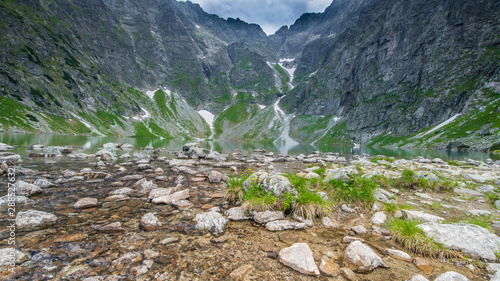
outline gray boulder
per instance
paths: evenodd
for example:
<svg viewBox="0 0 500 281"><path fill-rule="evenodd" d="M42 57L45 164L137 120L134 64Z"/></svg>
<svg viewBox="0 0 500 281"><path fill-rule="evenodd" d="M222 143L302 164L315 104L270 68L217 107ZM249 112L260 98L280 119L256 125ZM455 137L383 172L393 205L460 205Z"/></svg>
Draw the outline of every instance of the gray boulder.
<svg viewBox="0 0 500 281"><path fill-rule="evenodd" d="M15 192L18 195L26 196L29 197L29 196L38 194L42 193L42 189L38 186L23 181L19 181L14 184Z"/></svg>
<svg viewBox="0 0 500 281"><path fill-rule="evenodd" d="M351 242L345 251L344 256L344 260L350 264L351 269L357 272L364 273L368 273L372 271L378 267L388 267L378 255L368 246L359 241Z"/></svg>
<svg viewBox="0 0 500 281"><path fill-rule="evenodd" d="M210 231L215 235L217 235L223 232L226 224L227 223L227 219L223 217L220 213L214 211L210 211L210 212L201 213L197 214L193 220L197 222L196 227L196 229L201 230L206 230Z"/></svg>
<svg viewBox="0 0 500 281"><path fill-rule="evenodd" d="M278 220L276 221L268 222L266 225L266 229L270 231L282 231L292 229L302 229L306 228L306 224L304 223L296 222L285 220Z"/></svg>
<svg viewBox="0 0 500 281"><path fill-rule="evenodd" d="M34 185L35 185L41 188L48 188L54 186L54 184L49 181L45 179L37 179L36 181L35 179Z"/></svg>
<svg viewBox="0 0 500 281"><path fill-rule="evenodd" d="M251 218L247 216L246 215L244 211L241 207L234 207L229 209L225 212L225 213L229 220L234 221L245 220Z"/></svg>
<svg viewBox="0 0 500 281"><path fill-rule="evenodd" d="M284 193L289 192L296 194L297 192L290 182L286 177L279 175L271 175L265 172L257 172L249 176L249 178L243 183L243 187L248 190L253 185L260 185L264 188L266 192L272 192L276 196L280 196Z"/></svg>
<svg viewBox="0 0 500 281"><path fill-rule="evenodd" d="M9 196L10 195L7 195L0 197L0 206L4 205L8 205L10 203L15 201L15 204L27 204L35 202L34 200L30 199L27 197L19 195Z"/></svg>
<svg viewBox="0 0 500 281"><path fill-rule="evenodd" d="M414 178L418 179L422 178L427 180L431 182L440 182L443 180L440 180L438 176L437 177L434 173L427 171L419 171L415 172Z"/></svg>
<svg viewBox="0 0 500 281"><path fill-rule="evenodd" d="M309 247L306 243L295 243L290 247L282 249L279 254L279 261L285 265L303 274L319 276L320 274L319 270L314 260L313 254Z"/></svg>
<svg viewBox="0 0 500 281"><path fill-rule="evenodd" d="M57 217L53 214L41 211L35 210L29 210L27 211L18 213L16 219L16 225L20 230L27 231L33 230L50 226L56 223Z"/></svg>
<svg viewBox="0 0 500 281"><path fill-rule="evenodd" d="M490 232L486 229L476 225L466 224L450 224L428 223L418 225L418 227L423 230L426 235L430 237L435 241L442 244L446 248L459 251L472 258L480 258L491 261L496 260L496 253L500 244L500 237Z"/></svg>
<svg viewBox="0 0 500 281"><path fill-rule="evenodd" d="M254 221L260 224L264 224L269 222L279 220L283 220L284 218L284 216L282 212L278 211L266 211L264 212L253 212L253 215Z"/></svg>
<svg viewBox="0 0 500 281"><path fill-rule="evenodd" d="M402 210L402 211L407 219L411 219L422 220L428 222L441 222L445 220L444 218L430 214L425 213L422 211L416 211L406 210Z"/></svg>
<svg viewBox="0 0 500 281"><path fill-rule="evenodd" d="M451 271L449 271L442 274L433 281L469 281L469 279L461 274Z"/></svg>

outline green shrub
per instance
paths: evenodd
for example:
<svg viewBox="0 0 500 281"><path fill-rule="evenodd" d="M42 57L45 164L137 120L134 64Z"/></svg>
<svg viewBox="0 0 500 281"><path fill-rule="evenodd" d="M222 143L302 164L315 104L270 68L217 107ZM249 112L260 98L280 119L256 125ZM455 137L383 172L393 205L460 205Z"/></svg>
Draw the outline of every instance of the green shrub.
<svg viewBox="0 0 500 281"><path fill-rule="evenodd" d="M374 202L373 194L375 190L378 186L376 182L369 179L354 176L347 183L339 180L334 180L330 181L328 185L324 187L331 192L333 200L339 202L353 204L366 204Z"/></svg>

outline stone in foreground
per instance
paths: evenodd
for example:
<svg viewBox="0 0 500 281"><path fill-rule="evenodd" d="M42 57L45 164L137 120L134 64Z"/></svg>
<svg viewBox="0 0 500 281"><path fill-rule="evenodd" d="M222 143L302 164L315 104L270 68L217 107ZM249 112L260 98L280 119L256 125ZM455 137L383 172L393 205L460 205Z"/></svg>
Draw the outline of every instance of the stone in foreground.
<svg viewBox="0 0 500 281"><path fill-rule="evenodd" d="M73 206L73 208L78 209L83 209L96 207L98 204L98 199L94 198L81 198L83 199L79 199Z"/></svg>
<svg viewBox="0 0 500 281"><path fill-rule="evenodd" d="M423 211L419 211L403 210L403 212L407 219L413 219L422 220L428 222L441 222L445 220L444 218L437 216L425 213Z"/></svg>
<svg viewBox="0 0 500 281"><path fill-rule="evenodd" d="M0 267L3 266L7 266L12 262L16 263L14 264L19 264L27 260L28 259L28 255L16 249L8 248L2 248L4 249L0 249Z"/></svg>
<svg viewBox="0 0 500 281"><path fill-rule="evenodd" d="M414 276L408 281L429 281L428 279L423 276L419 274Z"/></svg>
<svg viewBox="0 0 500 281"><path fill-rule="evenodd" d="M442 274L433 281L469 281L469 279L461 274L452 271L448 271L448 272Z"/></svg>
<svg viewBox="0 0 500 281"><path fill-rule="evenodd" d="M245 215L245 214L244 210L240 207L235 207L228 209L225 213L229 220L234 221L244 220L249 219L249 217Z"/></svg>
<svg viewBox="0 0 500 281"><path fill-rule="evenodd" d="M278 220L276 221L268 222L266 225L266 229L270 231L281 231L293 229L295 230L298 229L302 229L306 228L306 224L304 223L295 222L286 220Z"/></svg>
<svg viewBox="0 0 500 281"><path fill-rule="evenodd" d="M251 264L247 264L242 266L241 266L233 271L229 276L231 281L232 280L237 281L241 281L245 280L245 278L254 268Z"/></svg>
<svg viewBox="0 0 500 281"><path fill-rule="evenodd" d="M388 267L378 255L368 246L359 241L353 241L347 248L344 254L344 259L351 265L350 267L355 271L362 273L368 273L372 271L378 267Z"/></svg>
<svg viewBox="0 0 500 281"><path fill-rule="evenodd" d="M449 249L460 251L470 257L475 258L480 258L492 261L496 260L496 256L495 254L498 250L498 245L500 245L500 237L477 225L465 224L448 224L426 223L417 226L428 236L445 247Z"/></svg>
<svg viewBox="0 0 500 281"><path fill-rule="evenodd" d="M296 243L290 247L282 249L279 254L279 261L285 265L304 274L311 275L320 275L319 269L315 263L312 252L309 247L306 243Z"/></svg>
<svg viewBox="0 0 500 281"><path fill-rule="evenodd" d="M217 235L223 232L226 224L227 223L227 219L223 217L220 213L212 211L210 212L200 213L195 216L194 221L197 222L196 229L201 230L206 230L210 231L215 235Z"/></svg>
<svg viewBox="0 0 500 281"><path fill-rule="evenodd" d="M269 222L279 220L283 220L284 218L284 216L282 212L278 211L267 211L263 212L254 212L253 215L254 221L260 224L268 223Z"/></svg>
<svg viewBox="0 0 500 281"><path fill-rule="evenodd" d="M35 210L29 210L27 211L18 213L16 219L16 226L21 230L28 231L46 227L53 225L57 221L57 217L53 214L41 211Z"/></svg>

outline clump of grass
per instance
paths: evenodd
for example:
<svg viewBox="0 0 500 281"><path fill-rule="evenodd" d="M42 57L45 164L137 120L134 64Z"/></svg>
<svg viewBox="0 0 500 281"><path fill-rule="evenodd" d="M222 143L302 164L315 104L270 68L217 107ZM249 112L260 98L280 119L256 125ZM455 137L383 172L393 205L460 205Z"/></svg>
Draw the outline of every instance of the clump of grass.
<svg viewBox="0 0 500 281"><path fill-rule="evenodd" d="M297 187L297 196L295 201L292 205L292 211L293 213L308 219L313 219L317 217L322 217L327 215L330 211L330 204L324 199L316 192L310 190L306 187Z"/></svg>
<svg viewBox="0 0 500 281"><path fill-rule="evenodd" d="M491 215L488 216L475 216L467 218L466 222L469 224L477 225L486 229L491 232L494 230L490 224L491 219Z"/></svg>
<svg viewBox="0 0 500 281"><path fill-rule="evenodd" d="M344 182L339 180L333 180L328 183L324 188L331 191L332 198L336 201L344 203L353 204L358 204L365 205L374 202L373 194L375 190L378 186L376 182L370 179L362 178L357 176L353 176L348 182Z"/></svg>
<svg viewBox="0 0 500 281"><path fill-rule="evenodd" d="M278 197L274 196L272 192L266 192L263 186L259 184L252 184L250 188L244 191L243 197L244 203L241 207L247 212L256 211L258 212L275 209L276 204L278 200Z"/></svg>
<svg viewBox="0 0 500 281"><path fill-rule="evenodd" d="M417 227L421 222L417 220L408 220L394 219L389 221L388 225L396 240L405 250L418 255L439 259L448 258L464 258L459 252L447 249L442 245L433 241L430 237L426 236L422 229Z"/></svg>
<svg viewBox="0 0 500 281"><path fill-rule="evenodd" d="M393 185L397 187L408 189L419 189L439 191L451 191L455 186L456 188L456 183L450 181L446 181L432 182L424 178L419 178L415 177L415 172L411 170L403 170L401 178L395 179Z"/></svg>
<svg viewBox="0 0 500 281"><path fill-rule="evenodd" d="M238 176L232 177L227 181L226 192L225 198L230 202L234 202L233 203L238 201L243 200L245 191L243 187L243 184L245 181L250 175L246 170L244 173Z"/></svg>
<svg viewBox="0 0 500 281"><path fill-rule="evenodd" d="M397 205L392 203L388 203L384 204L384 211L388 213L393 214L398 210Z"/></svg>
<svg viewBox="0 0 500 281"><path fill-rule="evenodd" d="M489 203L491 207L495 209L495 204L494 206L495 201L500 200L500 195L499 195L495 193L487 193L486 195Z"/></svg>
<svg viewBox="0 0 500 281"><path fill-rule="evenodd" d="M460 166L460 165L457 161L451 160L449 160L448 163L449 164L453 166Z"/></svg>

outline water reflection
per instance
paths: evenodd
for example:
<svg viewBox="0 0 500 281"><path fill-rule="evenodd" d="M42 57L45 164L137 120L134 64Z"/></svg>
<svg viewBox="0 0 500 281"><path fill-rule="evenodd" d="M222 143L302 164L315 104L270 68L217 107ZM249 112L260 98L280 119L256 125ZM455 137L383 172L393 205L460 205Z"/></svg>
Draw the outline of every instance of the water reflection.
<svg viewBox="0 0 500 281"><path fill-rule="evenodd" d="M422 156L430 159L438 157L444 160L462 160L466 157L484 161L489 158L496 160L500 160L500 155L489 154L478 152L466 152L444 151L421 149L379 148L362 146L357 148L350 146L328 145L311 145L303 144L290 146L270 143L246 142L225 142L214 140L200 140L201 147L208 149L230 154L234 150L239 150L245 153L251 153L255 149L263 149L274 152L276 154L288 154L293 155L304 154L308 154L315 151L340 153L343 157L355 154L360 155L364 154L392 156L396 158L412 159L418 156ZM103 144L111 142L116 143L128 143L134 145L134 149L144 148L149 145L155 148L164 148L170 151L180 151L185 143L190 141L179 139L173 140L150 138L115 137L99 136L81 136L63 135L0 133L0 142L19 147L13 151L17 153L24 154L33 144L41 144L47 146L60 146L69 145L75 148L80 148L86 153L96 153Z"/></svg>

